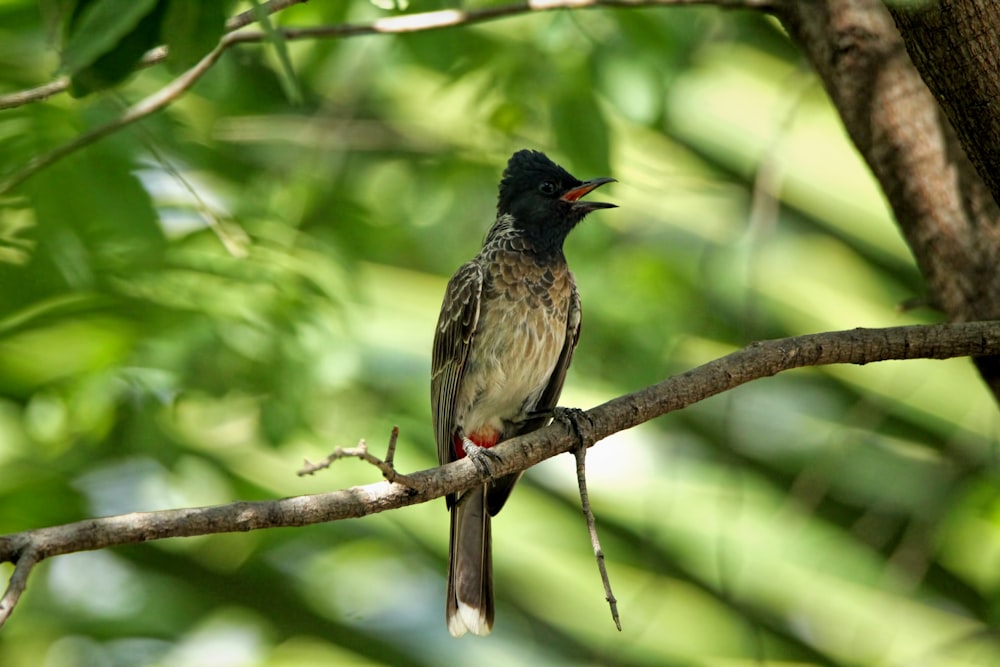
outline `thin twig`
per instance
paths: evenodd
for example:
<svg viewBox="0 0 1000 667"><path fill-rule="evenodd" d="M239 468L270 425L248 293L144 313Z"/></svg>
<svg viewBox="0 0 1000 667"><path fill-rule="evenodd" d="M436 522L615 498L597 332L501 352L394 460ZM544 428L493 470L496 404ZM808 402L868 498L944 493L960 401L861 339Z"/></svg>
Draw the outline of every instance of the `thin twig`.
<svg viewBox="0 0 1000 667"><path fill-rule="evenodd" d="M390 436L385 459L380 459L369 452L366 441L362 438L355 448L344 448L338 447L329 455L317 463L313 463L306 459L302 468L297 472L298 476L311 475L320 470L328 468L336 461L347 458L358 458L376 467L381 471L384 478L391 483L398 483L413 489L419 489L419 484L406 475L398 472L395 468L393 462L399 431L398 426L394 426Z"/></svg>
<svg viewBox="0 0 1000 667"><path fill-rule="evenodd" d="M251 24L257 21L262 12L266 16L272 15L289 7L306 2L308 0L268 0L229 19L226 23L225 29L228 33Z"/></svg>
<svg viewBox="0 0 1000 667"><path fill-rule="evenodd" d="M391 432L389 441L385 461L389 466L393 466L395 453L399 432L399 426L394 426Z"/></svg>
<svg viewBox="0 0 1000 667"><path fill-rule="evenodd" d="M358 458L378 467L381 461L368 452L366 441L361 439L356 447L352 448L346 448L338 447L334 449L332 453L328 455L323 459L314 463L305 458L303 466L297 473L298 477L312 475L317 472L328 468L336 461L346 458Z"/></svg>
<svg viewBox="0 0 1000 667"><path fill-rule="evenodd" d="M619 632L623 631L617 605L617 600L612 591L609 577L606 566L605 556L600 543L596 525L596 520L591 507L587 488L585 463L587 448L582 442L574 451L578 484L583 514L586 520L587 526L606 596L614 622Z"/></svg>
<svg viewBox="0 0 1000 667"><path fill-rule="evenodd" d="M0 628L10 616L26 587L28 577L35 564L40 561L38 553L35 549L29 547L22 552L16 561L15 568L10 578L8 586L0 600Z"/></svg>
<svg viewBox="0 0 1000 667"><path fill-rule="evenodd" d="M281 31L287 39L295 39L327 37L349 37L382 34L402 34L469 25L525 14L551 11L602 8L624 9L650 7L710 5L728 8L756 9L762 11L773 11L783 0L530 0L510 4L469 10L449 9L385 17L366 24L346 24L319 26L304 28L286 28ZM241 34L249 37L245 41L265 41L267 36L262 32L245 31Z"/></svg>
<svg viewBox="0 0 1000 667"><path fill-rule="evenodd" d="M34 88L18 91L0 96L0 110L14 108L37 102L43 101L54 95L65 92L69 86L69 77L61 77L53 81L41 85Z"/></svg>

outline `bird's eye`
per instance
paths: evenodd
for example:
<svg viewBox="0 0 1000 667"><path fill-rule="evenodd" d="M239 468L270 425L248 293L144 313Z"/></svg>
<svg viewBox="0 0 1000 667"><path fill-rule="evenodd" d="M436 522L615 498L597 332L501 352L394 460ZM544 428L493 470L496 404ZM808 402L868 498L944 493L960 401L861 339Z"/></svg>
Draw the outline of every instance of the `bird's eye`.
<svg viewBox="0 0 1000 667"><path fill-rule="evenodd" d="M545 181L539 185L539 191L544 195L551 195L555 194L557 190L557 186L553 182L549 181Z"/></svg>

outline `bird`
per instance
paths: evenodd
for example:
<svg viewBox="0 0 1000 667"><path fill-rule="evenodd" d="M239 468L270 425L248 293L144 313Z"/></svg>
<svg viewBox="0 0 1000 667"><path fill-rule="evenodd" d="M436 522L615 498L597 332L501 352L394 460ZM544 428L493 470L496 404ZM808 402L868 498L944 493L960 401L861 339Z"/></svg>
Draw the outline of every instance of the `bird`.
<svg viewBox="0 0 1000 667"><path fill-rule="evenodd" d="M581 321L580 298L562 248L567 235L593 210L615 208L615 204L581 200L589 192L616 179L604 177L580 181L539 151L524 149L511 155L499 184L496 217L476 257L461 266L448 282L434 336L431 379L432 414L439 463L445 464L468 456L484 474L484 484L445 497L451 520L446 612L447 628L452 636L490 634L494 621L494 591L492 577L491 518L502 509L521 473L493 478L490 473L491 448L499 442L540 429L551 420L579 337Z"/></svg>

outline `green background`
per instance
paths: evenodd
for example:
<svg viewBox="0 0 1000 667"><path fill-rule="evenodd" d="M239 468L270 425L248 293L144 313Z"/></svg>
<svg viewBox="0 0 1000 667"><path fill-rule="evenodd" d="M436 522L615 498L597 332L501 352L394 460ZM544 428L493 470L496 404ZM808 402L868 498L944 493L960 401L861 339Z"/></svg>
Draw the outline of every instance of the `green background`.
<svg viewBox="0 0 1000 667"><path fill-rule="evenodd" d="M0 200L0 533L112 514L316 493L379 479L372 467L349 460L307 479L295 476L302 462L364 438L379 455L394 424L402 428L396 462L403 472L435 465L428 392L431 337L446 279L476 251L493 217L498 176L512 151L542 149L580 178L615 176L601 196L621 208L592 214L565 245L584 304L583 335L560 403L585 409L725 354L753 340L827 330L938 321L931 309L900 310L899 304L922 295L922 281L875 184L849 143L821 87L776 22L755 13L693 7L539 13L438 32L240 45L228 51L198 84L166 110L40 172ZM572 458L563 455L531 469L494 525L497 622L491 638L451 640L443 623L448 521L442 501L330 525L185 539L58 557L36 568L22 601L0 634L3 667L399 665L996 665L1000 540L996 406L966 359L801 370L757 382L605 440L588 457L591 493L624 629L614 630L579 509ZM183 17L182 5L137 27L163 4L66 30L65 3L0 0L0 94L39 85L68 70L88 93L83 75L105 53L102 75L134 57L112 47L123 34L172 42L179 60L144 70L107 92L45 101L0 112L0 177L100 123L167 83L211 44L223 15ZM276 25L305 26L367 21L401 13L392 3L312 1L273 16ZM413 0L407 14L451 7L443 2ZM183 28L186 19L217 28L200 37Z"/></svg>

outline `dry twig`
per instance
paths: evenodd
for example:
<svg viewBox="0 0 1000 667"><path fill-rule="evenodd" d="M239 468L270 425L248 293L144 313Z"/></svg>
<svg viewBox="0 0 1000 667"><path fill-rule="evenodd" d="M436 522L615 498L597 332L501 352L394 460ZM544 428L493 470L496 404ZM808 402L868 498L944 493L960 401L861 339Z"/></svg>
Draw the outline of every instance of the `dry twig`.
<svg viewBox="0 0 1000 667"><path fill-rule="evenodd" d="M616 599L612 591L604 554L598 535L595 516L592 509L587 488L585 459L587 449L595 443L592 433L593 425L587 413L579 409L556 407L553 416L555 420L564 424L573 432L577 439L577 445L574 449L578 487L581 501L581 508L586 524L604 588L606 600L609 604L612 616L618 630L622 630Z"/></svg>
<svg viewBox="0 0 1000 667"><path fill-rule="evenodd" d="M397 483L413 489L419 489L418 485L412 478L397 471L394 466L394 456L399 433L399 426L394 426L390 436L385 459L380 459L369 452L366 441L362 438L355 448L344 448L338 447L329 455L317 463L313 463L306 459L303 468L296 473L300 476L311 475L320 470L328 468L333 462L346 458L357 458L369 463L379 469L386 480L391 483Z"/></svg>
<svg viewBox="0 0 1000 667"><path fill-rule="evenodd" d="M596 520L590 504L587 488L585 463L587 447L582 445L574 450L578 485L581 501L581 508L587 524L588 531L604 588L606 599L609 604L610 610L618 631L623 631L617 605L617 600L612 591L609 576L607 571L605 555L601 546L596 526Z"/></svg>
<svg viewBox="0 0 1000 667"><path fill-rule="evenodd" d="M41 559L35 549L29 547L20 553L15 562L15 568L10 578L8 586L0 600L0 628L9 617L20 598L26 588L28 576L33 568Z"/></svg>

